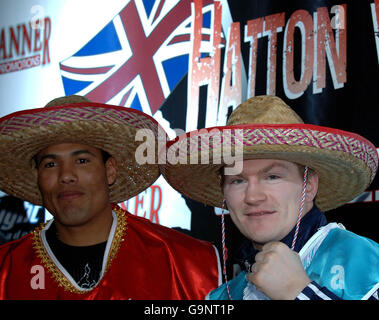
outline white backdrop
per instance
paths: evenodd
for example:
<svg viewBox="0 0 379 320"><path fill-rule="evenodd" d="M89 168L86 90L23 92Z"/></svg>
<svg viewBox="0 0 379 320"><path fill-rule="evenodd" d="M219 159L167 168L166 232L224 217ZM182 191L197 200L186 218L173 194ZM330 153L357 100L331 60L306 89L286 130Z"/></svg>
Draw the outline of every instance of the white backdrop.
<svg viewBox="0 0 379 320"><path fill-rule="evenodd" d="M44 29L40 29L40 43L37 42L37 49L40 44L42 48L39 52L41 60L41 65L26 69L12 72L0 73L0 117L15 111L42 107L51 100L57 97L65 95L58 63L71 56L81 48L105 26L125 7L129 0L114 0L110 1L92 0L60 0L56 1L48 0L41 1L33 0L0 0L0 65L14 61L32 56L37 53L28 51L27 46L22 56L21 44L22 40L18 38L20 46L17 54L14 42L11 49L11 28L15 38L22 36L22 26L25 25L27 29L30 21L35 27L38 19L47 17L51 19L50 34L47 42L49 62L42 66L42 55L47 59L47 50L43 48ZM171 227L180 227L186 229L190 229L191 214L182 197L169 186L161 176L153 185L160 188L162 192L157 192L157 187L153 196L151 188L140 194L136 204L136 198L130 199L126 205L131 213L150 218L151 204L157 209L160 201L159 214L159 223ZM176 136L158 110L154 116L167 131L171 137ZM35 46L35 31L33 28L32 35L31 51ZM6 59L3 58L5 50ZM153 203L151 197L155 196ZM20 30L17 35L18 25ZM12 58L9 57L12 50Z"/></svg>

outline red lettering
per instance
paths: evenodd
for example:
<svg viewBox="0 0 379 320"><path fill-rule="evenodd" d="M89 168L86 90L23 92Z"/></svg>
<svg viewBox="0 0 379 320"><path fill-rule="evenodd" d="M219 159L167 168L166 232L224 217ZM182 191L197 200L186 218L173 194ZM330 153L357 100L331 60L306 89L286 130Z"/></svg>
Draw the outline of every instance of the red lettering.
<svg viewBox="0 0 379 320"><path fill-rule="evenodd" d="M328 60L334 87L335 88L341 88L346 81L346 29L344 25L340 28L336 28L336 38L334 35L327 7L322 7L317 9L317 18L314 22L316 31L316 46L315 50L316 56L316 60L314 76L315 78L313 92L316 93L320 93L325 86L326 72L326 56ZM343 16L338 18L341 21L346 21L346 4L345 4L338 7L344 8L338 14Z"/></svg>
<svg viewBox="0 0 379 320"><path fill-rule="evenodd" d="M283 59L283 80L285 93L288 98L293 99L300 97L305 91L312 80L313 71L314 55L313 19L311 15L306 10L296 10L291 16L287 23L284 36ZM301 72L300 79L297 81L294 74L294 35L296 26L300 29L302 39L301 44Z"/></svg>
<svg viewBox="0 0 379 320"><path fill-rule="evenodd" d="M49 17L46 17L44 20L44 29L43 48L43 58L42 63L43 65L46 64L46 59L48 64L49 62L50 64L49 49L49 40L51 32L51 21Z"/></svg>
<svg viewBox="0 0 379 320"><path fill-rule="evenodd" d="M195 18L192 24L193 32L191 36L191 42L192 52L190 56L188 78L188 99L186 129L188 131L197 129L197 125L199 109L199 87L202 85L208 85L207 100L207 109L205 126L213 125L216 121L219 97L219 80L221 49L220 51L221 37L221 5L219 1L214 1L213 22L213 31L212 56L201 58L201 54L200 49L202 37L202 0L195 0L192 4L192 16Z"/></svg>
<svg viewBox="0 0 379 320"><path fill-rule="evenodd" d="M41 40L40 37L41 33L40 32L40 28L35 28L34 31L34 47L33 51L36 52L41 50L42 48Z"/></svg>
<svg viewBox="0 0 379 320"><path fill-rule="evenodd" d="M128 205L129 203L127 199L126 201L122 202L119 204L123 210L128 211Z"/></svg>
<svg viewBox="0 0 379 320"><path fill-rule="evenodd" d="M265 28L264 26L265 31L264 33L268 35L269 39L268 51L267 72L267 80L266 93L269 95L275 95L276 91L276 73L277 49L276 51L277 45L277 33L280 32L285 23L284 19L286 15L283 13L276 14L270 15L265 18Z"/></svg>
<svg viewBox="0 0 379 320"><path fill-rule="evenodd" d="M22 33L23 37L22 44L22 50L21 55L25 55L25 40L27 45L28 51L29 52L31 52L31 44L32 30L32 26L30 22L29 24L29 31L27 31L26 26L24 23L22 26Z"/></svg>
<svg viewBox="0 0 379 320"><path fill-rule="evenodd" d="M17 71L19 71L30 68L40 65L40 54L33 56L16 60L8 61L9 62L0 63L0 74L12 72Z"/></svg>
<svg viewBox="0 0 379 320"><path fill-rule="evenodd" d="M17 37L16 39L15 33L13 27L11 27L9 28L10 36L9 50L9 54L8 58L12 58L13 56L13 45L15 48L15 52L18 56L19 54L19 47L20 29L21 25L18 25L17 28Z"/></svg>
<svg viewBox="0 0 379 320"><path fill-rule="evenodd" d="M138 207L140 204L142 209L144 199L142 194L141 198L142 197L143 198L139 199L140 194L135 196L135 204L134 215L137 215L138 211ZM147 216L146 215L146 212L145 211L143 217Z"/></svg>
<svg viewBox="0 0 379 320"><path fill-rule="evenodd" d="M5 30L3 29L1 30L0 41L0 51L3 51L2 55L2 59L4 59L4 61L7 57L6 55L6 51L5 34Z"/></svg>
<svg viewBox="0 0 379 320"><path fill-rule="evenodd" d="M159 217L158 213L161 206L162 200L162 191L160 187L161 186L153 185L149 188L151 189L151 193L150 212L150 221L154 222L158 224L159 224ZM158 194L158 198L157 205L155 208L154 206L156 198L156 190Z"/></svg>
<svg viewBox="0 0 379 320"><path fill-rule="evenodd" d="M255 96L256 73L258 42L258 38L264 36L268 36L269 43L268 47L267 74L266 94L275 94L276 88L276 71L277 49L276 51L277 43L277 33L281 31L281 29L284 25L284 21L285 13L280 13L278 14L270 15L265 17L247 21L247 25L245 35L245 42L250 42L249 67L248 96L249 97Z"/></svg>

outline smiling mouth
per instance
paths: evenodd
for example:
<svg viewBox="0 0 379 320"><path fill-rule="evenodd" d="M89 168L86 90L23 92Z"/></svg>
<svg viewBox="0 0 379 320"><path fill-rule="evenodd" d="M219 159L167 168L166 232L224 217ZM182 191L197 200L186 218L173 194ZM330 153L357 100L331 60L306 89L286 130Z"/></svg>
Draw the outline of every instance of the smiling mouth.
<svg viewBox="0 0 379 320"><path fill-rule="evenodd" d="M62 192L58 194L58 199L61 200L70 201L68 200L73 200L82 196L84 194L81 192L68 191L66 192Z"/></svg>
<svg viewBox="0 0 379 320"><path fill-rule="evenodd" d="M251 217L260 217L270 215L275 213L275 211L255 211L257 212L252 212L245 214L246 216Z"/></svg>

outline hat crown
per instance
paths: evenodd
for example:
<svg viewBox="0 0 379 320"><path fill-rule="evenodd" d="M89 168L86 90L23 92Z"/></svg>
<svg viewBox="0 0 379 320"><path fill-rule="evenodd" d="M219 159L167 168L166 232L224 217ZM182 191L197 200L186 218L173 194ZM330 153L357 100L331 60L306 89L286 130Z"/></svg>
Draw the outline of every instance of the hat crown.
<svg viewBox="0 0 379 320"><path fill-rule="evenodd" d="M69 95L71 96L66 96L55 98L45 105L45 107L52 107L64 105L69 104L85 102L91 102L89 99L83 96L77 95Z"/></svg>
<svg viewBox="0 0 379 320"><path fill-rule="evenodd" d="M241 104L233 111L228 120L227 125L262 124L291 124L304 123L302 119L282 100L280 98L273 96L256 96L247 100Z"/></svg>

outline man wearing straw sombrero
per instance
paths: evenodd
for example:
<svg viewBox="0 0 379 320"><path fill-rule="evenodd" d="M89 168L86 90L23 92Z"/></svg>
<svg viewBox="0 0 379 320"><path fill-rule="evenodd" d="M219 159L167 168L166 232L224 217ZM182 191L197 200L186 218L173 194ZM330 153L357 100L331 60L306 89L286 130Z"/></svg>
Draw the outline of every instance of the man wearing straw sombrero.
<svg viewBox="0 0 379 320"><path fill-rule="evenodd" d="M8 194L47 208L54 218L31 233L18 240L0 246L0 299L203 299L208 292L220 285L217 252L211 244L198 240L123 211L117 204L138 194L150 186L160 175L158 164L137 164L135 154L138 143L135 138L137 130L150 130L158 140L159 124L152 118L136 109L93 103L81 96L71 96L55 99L44 108L16 112L0 119L0 189ZM157 142L152 147L157 148Z"/></svg>
<svg viewBox="0 0 379 320"><path fill-rule="evenodd" d="M181 154L180 162L168 158L167 163L161 165L162 173L171 185L185 196L208 205L229 210L233 222L247 240L242 249L246 270L227 282L225 263L226 259L224 210L222 216L222 234L225 283L208 294L208 299L243 299L247 300L276 299L378 299L379 277L379 245L373 241L348 231L340 224L327 222L324 212L343 205L361 194L373 180L378 166L378 157L376 149L370 142L357 134L335 129L305 124L297 114L279 98L274 96L257 96L249 99L236 108L231 115L226 126L203 129L185 134L168 143L166 154ZM207 154L208 163L199 159Z"/></svg>

